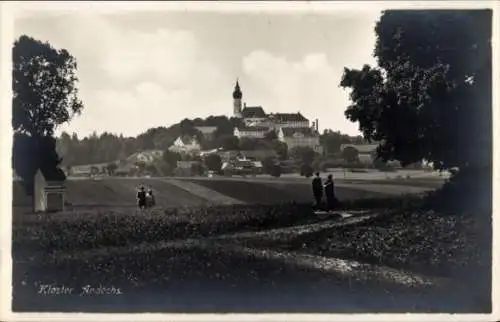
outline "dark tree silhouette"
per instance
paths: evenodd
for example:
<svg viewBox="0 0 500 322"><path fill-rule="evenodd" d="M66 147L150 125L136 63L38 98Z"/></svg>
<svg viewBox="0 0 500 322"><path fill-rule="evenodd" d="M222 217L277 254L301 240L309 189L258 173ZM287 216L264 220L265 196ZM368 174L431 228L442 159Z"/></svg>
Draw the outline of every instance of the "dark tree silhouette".
<svg viewBox="0 0 500 322"><path fill-rule="evenodd" d="M298 146L291 149L290 154L295 160L298 160L302 162L302 163L306 163L310 165L313 162L316 155L315 151L312 148L304 146Z"/></svg>
<svg viewBox="0 0 500 322"><path fill-rule="evenodd" d="M68 121L76 114L82 113L83 105L77 96L78 92L76 85L78 80L75 73L77 66L75 58L64 49L58 50L54 49L49 43L45 43L23 35L14 43L13 52L13 114L12 125L15 132L35 136L52 136L56 127Z"/></svg>
<svg viewBox="0 0 500 322"><path fill-rule="evenodd" d="M81 113L83 106L77 96L78 92L76 85L78 80L75 74L77 66L76 61L65 49L56 50L49 43L45 43L24 35L14 42L13 51L13 84L12 126L14 133L13 166L19 176L23 179L23 183L28 194L33 194L33 178L39 168L53 169L57 168L61 161L56 151L56 140L52 137L57 126L69 121L75 115Z"/></svg>
<svg viewBox="0 0 500 322"><path fill-rule="evenodd" d="M220 156L216 154L211 154L207 156L206 156L204 162L205 160L205 164L208 170L218 172L220 172L222 167L222 161Z"/></svg>
<svg viewBox="0 0 500 322"><path fill-rule="evenodd" d="M38 169L42 168L47 169L55 168L62 162L58 155L55 148L56 142L54 138L49 136L33 137L18 133L14 133L13 150L13 164L17 174L22 178L22 183L28 195L33 195L33 189L34 177Z"/></svg>
<svg viewBox="0 0 500 322"><path fill-rule="evenodd" d="M386 11L376 26L377 41L374 54L378 61L378 67L374 68L366 65L360 70L345 69L341 83L342 87L351 89L350 97L353 104L347 108L345 114L350 121L357 122L366 139L382 142L377 152L384 161L392 159L400 161L403 166L425 159L432 162L437 169L491 167L492 155L491 99L492 95L491 72L491 10L437 10L413 11Z"/></svg>
<svg viewBox="0 0 500 322"><path fill-rule="evenodd" d="M165 162L170 168L171 169L175 169L177 166L177 162L182 160L181 154L167 150L165 151L164 152L162 158Z"/></svg>
<svg viewBox="0 0 500 322"><path fill-rule="evenodd" d="M268 132L267 132L264 137L266 141L272 141L278 139L278 137L276 133L276 131L272 130Z"/></svg>
<svg viewBox="0 0 500 322"><path fill-rule="evenodd" d="M359 152L355 148L348 146L343 149L341 153L341 157L343 158L345 162L350 163L354 163L359 161Z"/></svg>

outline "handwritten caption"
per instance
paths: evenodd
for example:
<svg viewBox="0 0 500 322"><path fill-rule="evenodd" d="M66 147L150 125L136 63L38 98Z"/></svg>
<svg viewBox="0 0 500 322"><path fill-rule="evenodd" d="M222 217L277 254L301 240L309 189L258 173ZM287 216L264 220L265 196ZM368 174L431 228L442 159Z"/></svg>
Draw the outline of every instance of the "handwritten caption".
<svg viewBox="0 0 500 322"><path fill-rule="evenodd" d="M40 284L38 287L38 294L43 295L71 295L88 296L111 295L122 295L123 293L121 289L117 287L112 286L108 287L101 285L96 286L88 285L83 286L79 288L69 287L65 285Z"/></svg>

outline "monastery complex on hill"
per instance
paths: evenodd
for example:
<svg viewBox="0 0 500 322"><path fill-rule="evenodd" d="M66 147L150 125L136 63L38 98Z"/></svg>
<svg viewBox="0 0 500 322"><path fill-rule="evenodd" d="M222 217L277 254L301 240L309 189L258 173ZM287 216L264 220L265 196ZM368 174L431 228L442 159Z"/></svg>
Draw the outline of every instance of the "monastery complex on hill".
<svg viewBox="0 0 500 322"><path fill-rule="evenodd" d="M244 138L263 139L268 132L274 131L280 141L286 143L289 150L295 147L308 147L321 154L323 150L319 140L318 123L318 119L310 125L310 121L299 112L295 113L273 113L267 114L261 106L248 106L242 102L243 94L238 81L237 80L232 94L233 102L233 117L239 118L243 120L244 126L234 128L233 135L240 139ZM176 152L185 152L199 150L200 147L194 138L179 137L169 149ZM211 126L201 126L196 128L208 139L212 138L216 128Z"/></svg>
<svg viewBox="0 0 500 322"><path fill-rule="evenodd" d="M233 99L233 116L243 119L245 126L234 129L234 135L239 138L247 137L254 138L263 138L267 132L276 131L279 140L286 143L289 149L299 146L303 146L310 147L320 154L322 151L319 140L318 125L318 120L314 121L311 127L309 120L303 116L300 112L294 113L273 113L267 114L261 106L247 106L246 103L242 103L242 99L243 95L238 80L232 93Z"/></svg>

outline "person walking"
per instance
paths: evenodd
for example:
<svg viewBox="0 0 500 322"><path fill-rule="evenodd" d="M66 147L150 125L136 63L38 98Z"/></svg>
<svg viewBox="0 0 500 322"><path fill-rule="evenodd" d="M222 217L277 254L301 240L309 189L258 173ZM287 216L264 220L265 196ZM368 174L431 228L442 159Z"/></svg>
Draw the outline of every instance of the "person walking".
<svg viewBox="0 0 500 322"><path fill-rule="evenodd" d="M313 194L315 201L315 207L318 211L321 207L323 192L323 185L321 177L319 172L316 172L316 176L315 177L312 181L312 186Z"/></svg>
<svg viewBox="0 0 500 322"><path fill-rule="evenodd" d="M327 211L331 211L335 208L336 204L336 199L335 195L334 186L333 175L329 174L325 183L324 188L327 204Z"/></svg>
<svg viewBox="0 0 500 322"><path fill-rule="evenodd" d="M137 203L140 210L143 210L146 206L146 201L147 195L146 197L146 192L143 186L140 186L139 190L136 197L137 199Z"/></svg>

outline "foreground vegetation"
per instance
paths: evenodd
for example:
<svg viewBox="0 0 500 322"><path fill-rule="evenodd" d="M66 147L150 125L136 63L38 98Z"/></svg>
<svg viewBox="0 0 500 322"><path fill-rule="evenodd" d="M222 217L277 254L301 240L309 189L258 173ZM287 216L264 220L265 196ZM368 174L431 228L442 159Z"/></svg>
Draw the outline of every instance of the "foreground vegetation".
<svg viewBox="0 0 500 322"><path fill-rule="evenodd" d="M152 211L147 215L137 215L134 208L122 211L114 211L110 209L102 209L98 211L78 211L56 214L38 215L18 214L13 217L13 255L26 252L40 252L50 253L62 250L79 250L160 242L179 239L206 237L238 230L259 230L276 227L281 227L313 221L314 217L308 216L310 209L310 204L284 204L275 206L253 205L242 205L186 208L182 210L171 209Z"/></svg>

